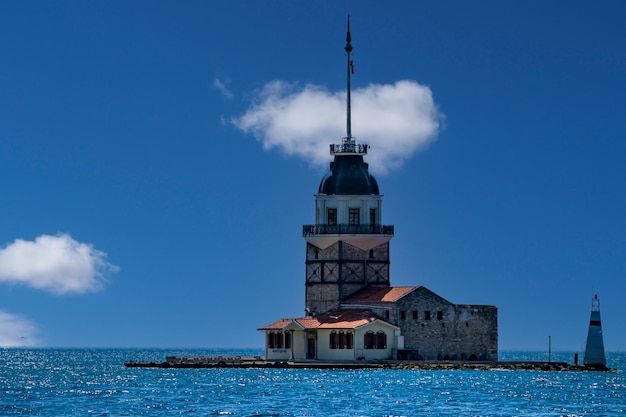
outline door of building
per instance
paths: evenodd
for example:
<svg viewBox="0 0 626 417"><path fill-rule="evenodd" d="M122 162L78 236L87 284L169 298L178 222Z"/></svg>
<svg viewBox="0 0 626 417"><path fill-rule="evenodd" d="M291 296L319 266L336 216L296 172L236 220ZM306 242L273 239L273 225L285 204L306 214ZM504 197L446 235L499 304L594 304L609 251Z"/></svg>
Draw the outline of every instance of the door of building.
<svg viewBox="0 0 626 417"><path fill-rule="evenodd" d="M307 335L307 359L316 359L316 334L313 332L308 332Z"/></svg>

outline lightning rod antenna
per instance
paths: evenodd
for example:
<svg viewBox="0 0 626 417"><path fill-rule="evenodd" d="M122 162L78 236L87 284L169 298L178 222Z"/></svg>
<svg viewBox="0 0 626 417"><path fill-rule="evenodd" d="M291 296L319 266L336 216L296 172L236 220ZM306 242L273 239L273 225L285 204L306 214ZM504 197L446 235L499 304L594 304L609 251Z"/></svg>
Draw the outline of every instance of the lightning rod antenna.
<svg viewBox="0 0 626 417"><path fill-rule="evenodd" d="M348 15L348 23L345 50L347 54L347 122L347 140L352 140L351 129L351 73L353 73L353 64L350 55L352 50L350 28L350 15Z"/></svg>

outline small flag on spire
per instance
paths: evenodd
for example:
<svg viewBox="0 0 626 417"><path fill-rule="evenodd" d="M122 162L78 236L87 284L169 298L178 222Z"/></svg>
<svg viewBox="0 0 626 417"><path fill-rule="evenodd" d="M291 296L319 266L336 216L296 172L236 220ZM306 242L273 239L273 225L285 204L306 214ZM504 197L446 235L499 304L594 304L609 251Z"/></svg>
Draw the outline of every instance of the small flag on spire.
<svg viewBox="0 0 626 417"><path fill-rule="evenodd" d="M354 69L353 60L350 60L351 75L352 74L354 74Z"/></svg>

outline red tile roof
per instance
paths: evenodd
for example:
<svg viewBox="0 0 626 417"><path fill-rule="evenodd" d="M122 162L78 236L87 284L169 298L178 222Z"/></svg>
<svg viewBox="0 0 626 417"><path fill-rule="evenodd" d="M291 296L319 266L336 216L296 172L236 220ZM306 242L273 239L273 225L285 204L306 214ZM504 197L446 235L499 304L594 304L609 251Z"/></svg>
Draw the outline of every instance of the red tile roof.
<svg viewBox="0 0 626 417"><path fill-rule="evenodd" d="M294 322L305 329L354 329L377 320L382 321L369 310L363 309L343 309L339 310L334 310L320 315L290 319L282 319L263 327L258 330L278 330L283 329Z"/></svg>
<svg viewBox="0 0 626 417"><path fill-rule="evenodd" d="M405 286L403 287L369 287L359 291L343 301L343 303L386 302L395 302L419 287L413 286Z"/></svg>
<svg viewBox="0 0 626 417"><path fill-rule="evenodd" d="M258 330L278 330L282 329L286 327L291 323L293 322L293 319L284 318L263 327Z"/></svg>
<svg viewBox="0 0 626 417"><path fill-rule="evenodd" d="M369 310L347 310L336 310L317 317L316 317L320 322L318 328L335 329L353 329L372 322L379 319Z"/></svg>

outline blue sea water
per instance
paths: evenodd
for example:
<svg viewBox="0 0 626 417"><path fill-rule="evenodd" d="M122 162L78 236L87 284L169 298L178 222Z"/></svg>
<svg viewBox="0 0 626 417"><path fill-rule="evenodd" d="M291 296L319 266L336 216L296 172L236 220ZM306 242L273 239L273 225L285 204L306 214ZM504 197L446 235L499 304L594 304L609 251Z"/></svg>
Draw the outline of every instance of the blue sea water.
<svg viewBox="0 0 626 417"><path fill-rule="evenodd" d="M166 416L185 415L210 416L218 415L247 416L609 416L626 415L626 353L607 353L607 361L618 372L558 372L493 370L489 371L353 370L228 369L165 369L125 368L122 363L127 360L162 361L166 355L258 355L264 352L253 350L71 349L0 349L0 415L5 416ZM500 352L500 360L547 360L547 354L528 352ZM574 353L552 353L552 361L572 361Z"/></svg>

